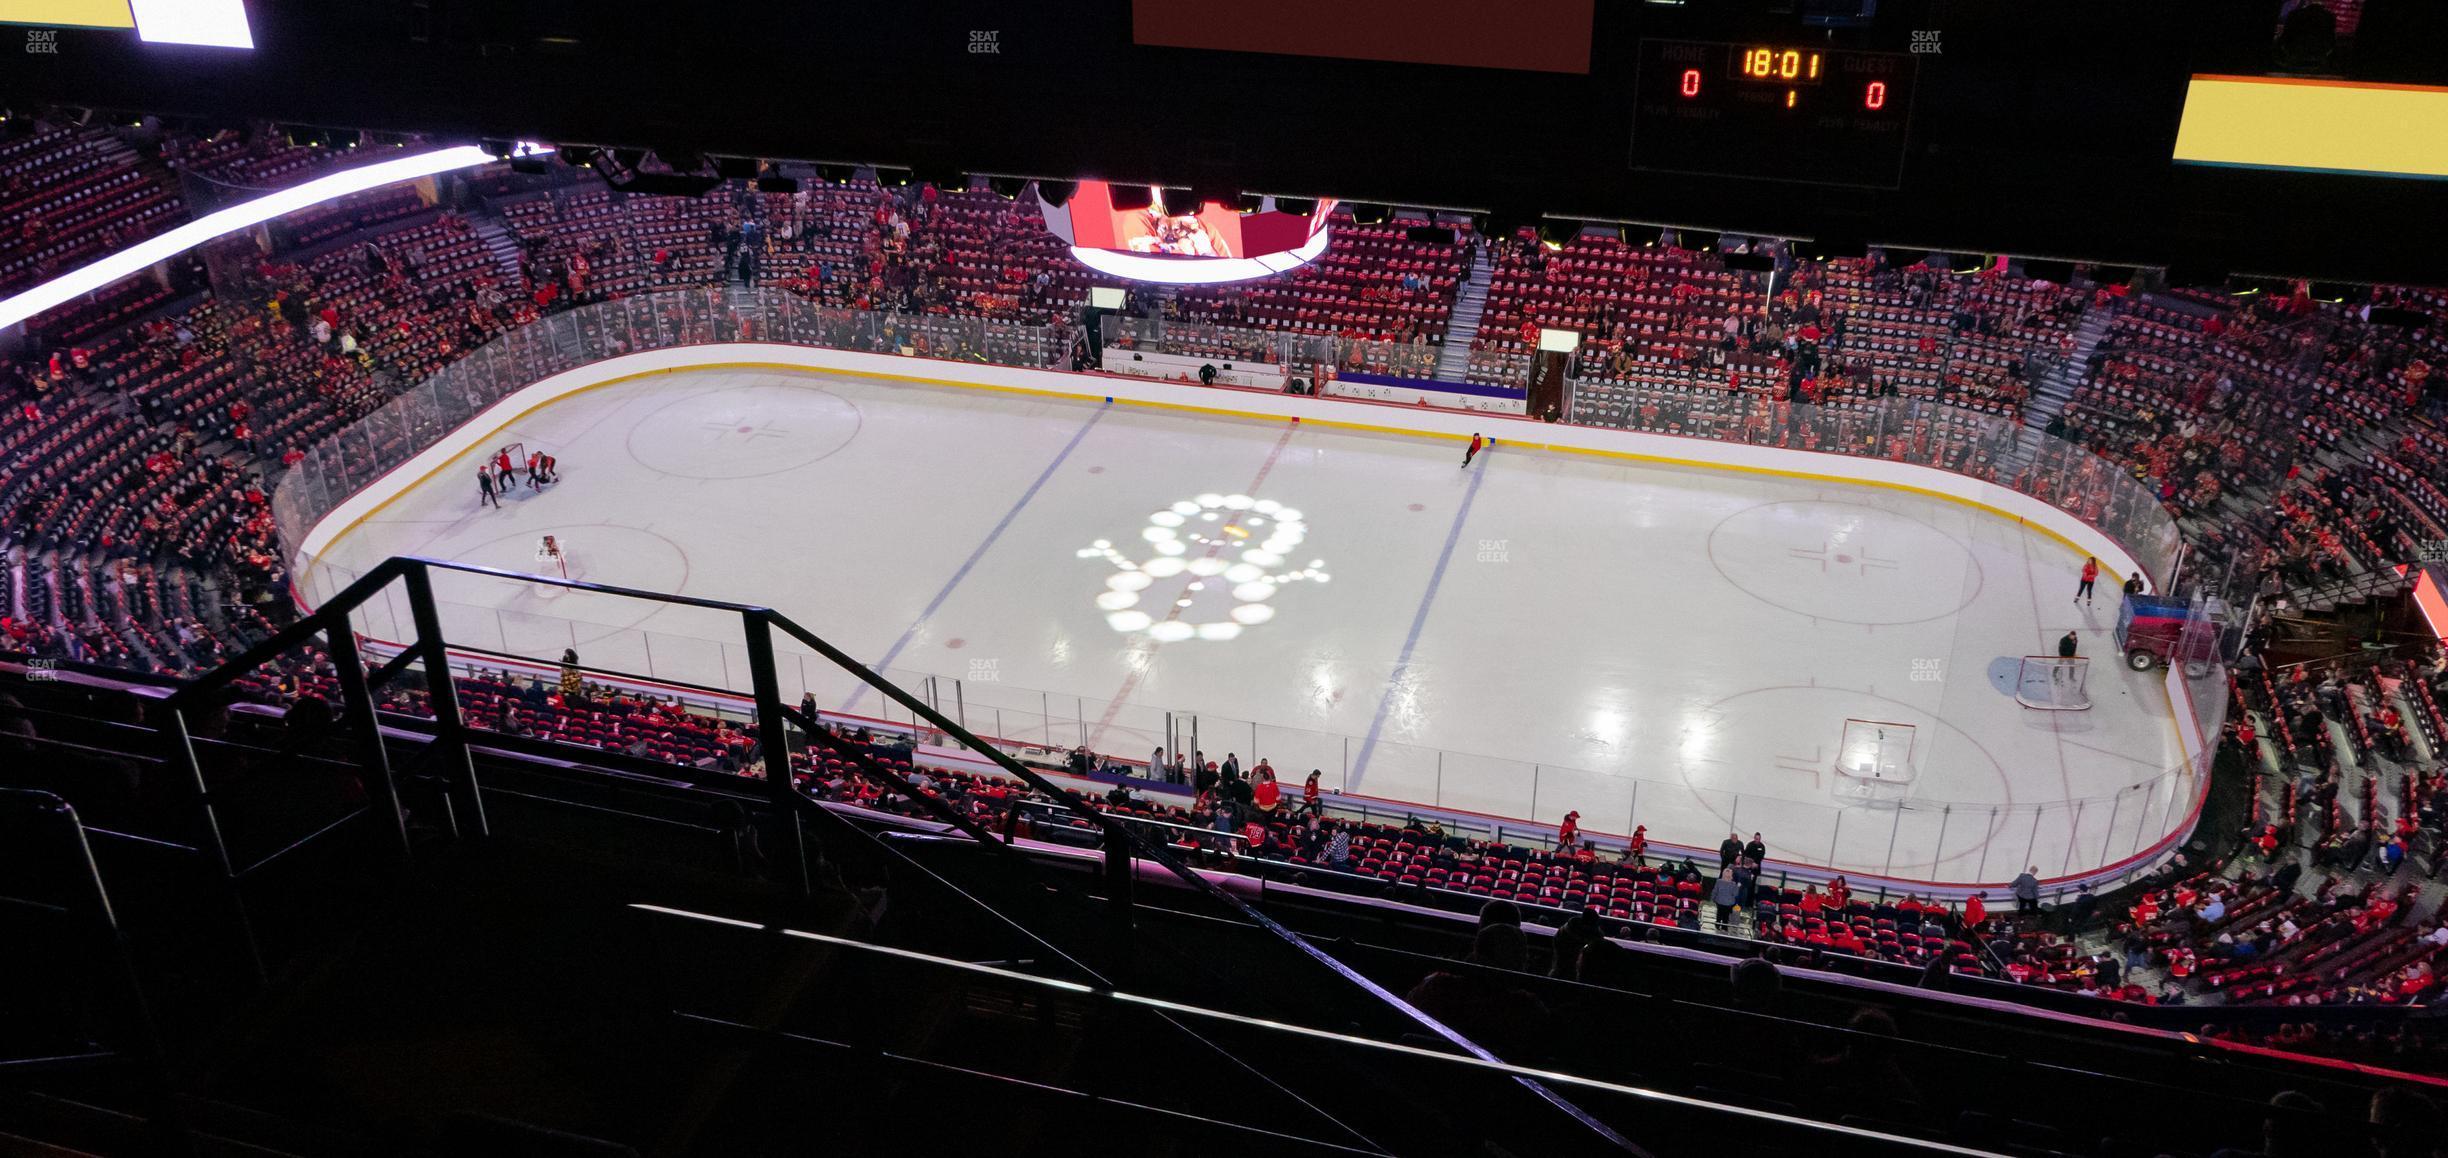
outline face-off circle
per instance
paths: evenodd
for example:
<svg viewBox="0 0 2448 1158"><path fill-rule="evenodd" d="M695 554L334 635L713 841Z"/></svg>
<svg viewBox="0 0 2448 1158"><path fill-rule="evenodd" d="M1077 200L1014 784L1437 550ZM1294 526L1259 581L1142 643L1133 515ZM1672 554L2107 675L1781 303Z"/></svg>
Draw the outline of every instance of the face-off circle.
<svg viewBox="0 0 2448 1158"><path fill-rule="evenodd" d="M1309 527L1302 512L1274 500L1210 492L1177 502L1149 514L1133 545L1100 539L1076 552L1078 558L1105 560L1113 569L1095 603L1115 632L1145 635L1154 641L1228 640L1275 617L1274 597L1287 583L1331 581L1323 559L1312 558L1303 566L1288 561L1307 538ZM1124 553L1141 547L1152 553L1143 563Z"/></svg>

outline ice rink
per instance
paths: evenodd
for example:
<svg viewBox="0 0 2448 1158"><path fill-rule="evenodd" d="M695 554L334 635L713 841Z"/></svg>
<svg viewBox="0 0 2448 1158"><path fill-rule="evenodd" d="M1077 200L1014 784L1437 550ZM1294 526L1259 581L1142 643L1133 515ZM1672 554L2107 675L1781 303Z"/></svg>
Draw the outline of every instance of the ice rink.
<svg viewBox="0 0 2448 1158"><path fill-rule="evenodd" d="M302 577L311 598L390 554L421 554L530 571L541 534L566 542L574 579L769 605L991 735L1145 758L1172 730L1216 759L1268 757L1291 789L1313 767L1344 792L1550 823L1576 809L1585 829L1712 847L1730 830L1763 833L1773 856L1864 873L1950 883L2004 881L2030 863L2052 878L2119 861L2184 822L2192 791L2160 673L2128 673L2113 655L2116 577L2092 607L2071 602L2081 558L2060 542L1973 507L1874 486L1495 447L1465 470L1451 441L804 372L708 369L653 376L586 392L526 415L499 437L556 453L564 481L479 509L472 455L442 470L340 538ZM574 645L588 666L731 689L745 686L736 625L711 612L453 575L440 583L451 642L550 660ZM1846 803L1831 772L1848 718L1908 725L1912 779L1900 806ZM2088 712L2030 711L2013 699L2018 656L2050 654L2070 627L2090 657ZM809 687L825 709L879 714L882 702L813 657L785 656L786 695ZM379 607L361 625L376 636L404 637Z"/></svg>

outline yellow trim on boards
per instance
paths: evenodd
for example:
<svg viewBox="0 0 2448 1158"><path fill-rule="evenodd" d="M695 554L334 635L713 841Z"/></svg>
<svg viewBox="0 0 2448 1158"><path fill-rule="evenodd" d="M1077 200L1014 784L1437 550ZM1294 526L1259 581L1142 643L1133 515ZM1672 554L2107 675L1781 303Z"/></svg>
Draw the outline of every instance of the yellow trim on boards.
<svg viewBox="0 0 2448 1158"><path fill-rule="evenodd" d="M476 439L473 446L430 469L341 528L306 566L308 574L346 537L407 492L416 489L531 414L584 393L651 376L681 372L724 369L767 369L816 374L841 374L934 386L948 386L1079 402L1091 400L1090 396L1028 387L968 382L918 375L761 361L726 361L657 368L619 375L562 392L513 414ZM2034 531L2077 553L2090 556L2069 538L2054 529L1977 500L1908 484L1690 458L1510 440L1492 440L1526 448L1656 464L1720 470L1894 490L1963 505ZM1111 403L1259 421L1292 421L1307 425L1456 441L1466 436L1334 419L1291 417L1188 404L1104 396ZM2102 571L2121 586L2123 577L2103 563Z"/></svg>

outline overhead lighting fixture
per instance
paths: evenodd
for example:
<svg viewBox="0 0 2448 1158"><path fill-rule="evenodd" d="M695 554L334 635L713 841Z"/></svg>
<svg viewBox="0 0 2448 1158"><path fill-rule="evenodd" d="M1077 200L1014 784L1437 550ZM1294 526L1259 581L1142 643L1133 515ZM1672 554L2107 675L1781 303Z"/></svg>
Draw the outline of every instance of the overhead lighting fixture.
<svg viewBox="0 0 2448 1158"><path fill-rule="evenodd" d="M1993 265L1993 259L1987 255L1975 253L1941 253L1931 255L1932 261L1958 275L1976 274Z"/></svg>
<svg viewBox="0 0 2448 1158"><path fill-rule="evenodd" d="M243 0L131 0L125 7L134 20L140 40L147 43L245 49L254 47Z"/></svg>
<svg viewBox="0 0 2448 1158"><path fill-rule="evenodd" d="M2231 276L2226 268L2199 261L2179 261L2168 265L2164 275L2164 282L2172 289L2213 289L2225 287Z"/></svg>
<svg viewBox="0 0 2448 1158"><path fill-rule="evenodd" d="M2023 271L2026 277L2060 286L2069 285L2073 276L2074 262L2062 260L2026 258L2022 260Z"/></svg>
<svg viewBox="0 0 2448 1158"><path fill-rule="evenodd" d="M710 169L711 161L702 151L671 142L652 146L650 151L657 162L674 172L704 172Z"/></svg>
<svg viewBox="0 0 2448 1158"><path fill-rule="evenodd" d="M1857 237L1825 237L1797 241L1792 244L1795 255L1805 260L1824 262L1830 260L1857 259L1867 256L1868 248L1865 242Z"/></svg>
<svg viewBox="0 0 2448 1158"><path fill-rule="evenodd" d="M209 214L125 248L0 301L0 329L5 329L221 237L236 233L291 212L375 188L490 163L494 159L476 146L460 146L385 160L332 173Z"/></svg>
<svg viewBox="0 0 2448 1158"><path fill-rule="evenodd" d="M636 194L691 199L700 198L720 187L723 179L711 174L655 173L632 173L625 181L608 174L605 182L613 188Z"/></svg>

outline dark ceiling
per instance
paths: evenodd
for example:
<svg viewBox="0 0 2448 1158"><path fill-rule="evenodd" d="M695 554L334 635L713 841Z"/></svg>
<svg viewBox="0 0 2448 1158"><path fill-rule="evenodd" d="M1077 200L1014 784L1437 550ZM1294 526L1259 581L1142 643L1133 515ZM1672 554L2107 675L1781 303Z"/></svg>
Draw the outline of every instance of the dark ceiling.
<svg viewBox="0 0 2448 1158"><path fill-rule="evenodd" d="M2280 0L1882 0L1874 26L1832 32L1803 27L1791 0L1598 1L1587 76L1142 47L1131 43L1131 0L749 5L721 0L248 0L259 49L252 53L146 47L119 33L66 31L57 56L5 56L0 103L68 103L216 119L261 118L334 126L1057 176L1094 176L1527 213L1552 213L2117 262L2197 262L2241 272L2436 283L2448 278L2448 183L2178 167L2167 161L2188 73L2269 71ZM1630 162L1632 63L1643 38L1756 40L1903 52L1917 32L1935 32L1939 53L1924 57L1900 188L1864 190L1635 171ZM2323 67L2365 79L2444 83L2448 2L2367 0L2360 34ZM969 50L977 31L995 32L996 53ZM1506 19L1505 0L1486 0L1485 20Z"/></svg>

